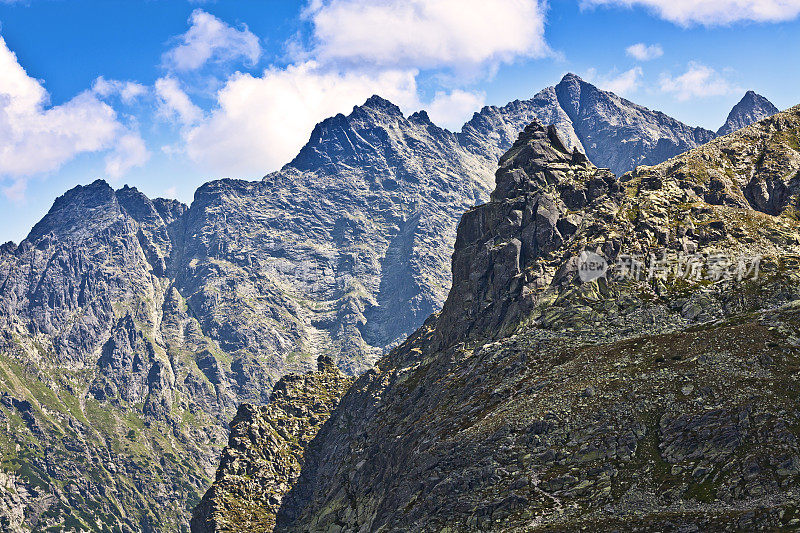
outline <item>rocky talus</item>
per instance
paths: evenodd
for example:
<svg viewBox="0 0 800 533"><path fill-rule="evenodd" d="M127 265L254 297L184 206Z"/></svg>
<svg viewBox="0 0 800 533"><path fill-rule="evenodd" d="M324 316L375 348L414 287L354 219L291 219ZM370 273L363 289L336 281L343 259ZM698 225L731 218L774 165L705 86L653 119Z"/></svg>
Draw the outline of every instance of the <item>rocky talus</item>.
<svg viewBox="0 0 800 533"><path fill-rule="evenodd" d="M352 381L337 368L329 357L321 356L317 371L301 375L288 373L276 383L268 404L262 407L242 404L231 424L231 433L227 447L223 450L215 481L194 512L191 524L194 532L238 532L247 533L270 532L274 529L276 515L283 497L296 481L303 463L305 448L325 422Z"/></svg>
<svg viewBox="0 0 800 533"><path fill-rule="evenodd" d="M294 161L260 181L223 179L201 185L190 204L148 197L130 186L115 190L102 180L65 192L23 242L0 247L0 525L15 531L71 530L160 531L188 530L191 511L210 484L233 417L241 403L267 404L274 384L287 373L313 370L320 356L329 356L346 375L359 375L443 307L451 284L450 258L460 214L488 200L497 159L511 147L520 131L534 119L557 126L569 158L603 181L610 173L592 170L580 151L600 167L625 168L666 158L706 140L705 133L631 103L570 76L530 100L482 110L457 134L435 126L424 111L405 116L396 105L376 96L349 112L322 120ZM568 241L574 217L556 227L547 248ZM751 198L764 196L753 188Z"/></svg>
<svg viewBox="0 0 800 533"><path fill-rule="evenodd" d="M616 178L565 147L554 129L531 124L501 161L491 202L467 212L460 222L453 258L453 287L442 311L354 383L308 447L300 477L281 505L277 529L283 531L670 531L790 530L800 526L800 413L798 409L800 354L800 241L796 211L800 165L800 110L799 106L667 162ZM586 271L586 257L609 268Z"/></svg>

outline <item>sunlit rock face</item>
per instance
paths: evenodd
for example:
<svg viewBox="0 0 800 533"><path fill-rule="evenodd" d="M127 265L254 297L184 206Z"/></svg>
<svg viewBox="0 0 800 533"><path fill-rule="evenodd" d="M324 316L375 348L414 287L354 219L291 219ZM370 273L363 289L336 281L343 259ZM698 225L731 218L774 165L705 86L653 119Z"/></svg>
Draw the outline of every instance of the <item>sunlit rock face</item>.
<svg viewBox="0 0 800 533"><path fill-rule="evenodd" d="M740 102L735 105L728 116L725 123L717 132L718 135L723 136L778 113L779 111L769 100L753 91L747 91L745 95Z"/></svg>
<svg viewBox="0 0 800 533"><path fill-rule="evenodd" d="M294 161L260 181L216 180L201 186L188 206L174 200L152 199L128 186L116 190L102 180L65 192L22 243L0 246L0 444L8 474L0 487L0 520L4 527L46 529L74 519L77 528L149 531L187 527L190 511L211 483L228 433L227 425L242 403L267 404L274 384L286 373L312 370L324 354L346 375L360 375L443 307L451 284L451 257L461 214L488 201L499 159L533 120L554 125L564 145L558 152L589 174L610 177L581 158L584 152L597 167L626 168L675 153L658 148L662 136L673 150L685 150L706 139L693 129L570 77L528 100L479 111L458 134L439 128L422 111L406 117L395 105L379 97L320 123ZM518 279L530 261L552 260L580 223L559 191L543 193L522 215L536 221L520 241L520 269L499 259L497 279ZM770 213L783 209L786 197L775 176L765 176L742 196ZM504 298L477 284L475 296ZM504 311L477 324L494 324L510 314ZM477 314L478 302L453 304ZM715 185L708 192L727 198Z"/></svg>
<svg viewBox="0 0 800 533"><path fill-rule="evenodd" d="M796 526L800 467L796 371L800 355L800 235L797 230L797 177L800 166L800 108L793 108L659 165L616 177L566 148L554 129L532 124L501 161L491 202L467 212L460 221L453 259L453 287L443 309L350 387L306 451L300 478L283 500L277 521L280 531L454 530L507 531L646 530L783 530ZM607 274L584 282L579 273L580 258L589 252L611 265ZM636 275L618 266L628 256L646 257L645 269ZM760 268L737 274L737 261L758 257ZM688 259L699 262L697 270L662 269Z"/></svg>

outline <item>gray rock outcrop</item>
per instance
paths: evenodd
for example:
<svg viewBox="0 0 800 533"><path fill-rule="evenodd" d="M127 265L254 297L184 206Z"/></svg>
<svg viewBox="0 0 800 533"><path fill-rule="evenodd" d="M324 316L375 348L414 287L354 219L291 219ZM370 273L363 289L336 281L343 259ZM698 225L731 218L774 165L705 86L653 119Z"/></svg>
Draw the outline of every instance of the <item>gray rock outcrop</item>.
<svg viewBox="0 0 800 533"><path fill-rule="evenodd" d="M779 111L769 100L751 90L746 92L743 98L734 107L729 114L724 125L717 131L717 135L723 136L778 113Z"/></svg>
<svg viewBox="0 0 800 533"><path fill-rule="evenodd" d="M471 289L475 301L455 300L451 306L474 313L476 329L503 324L504 309L493 318L480 319L484 303L499 311L502 294L479 284L494 278L517 282L524 292L547 278L523 274L530 261L546 266L587 220L575 215L571 202L614 186L609 174L588 163L619 168L655 161L705 141L705 133L601 91L569 75L531 100L482 110L457 134L435 126L424 111L405 117L396 106L379 97L320 123L294 161L260 181L218 180L200 186L190 207L174 200L150 199L131 186L115 190L102 180L67 191L21 243L0 245L0 394L0 439L6 476L0 481L0 524L8 528L85 530L158 531L187 527L189 512L213 479L218 455L226 440L228 422L242 403L267 404L273 386L284 374L314 369L320 356L329 356L346 375L360 374L443 307L451 284L450 262L459 216L488 199L498 158L512 146L519 132L535 119L554 124L565 144L552 154L566 172L592 179L584 185L565 175L545 173L542 179L574 186L572 192L553 189L522 209L507 212L513 222L491 221L491 231L524 222L528 232L499 251L479 239L480 253L463 255L459 269L473 259L484 263L483 279ZM768 210L783 209L786 195L776 177L765 175L744 193L745 200ZM508 174L509 195L515 186L515 170ZM724 193L710 185L710 194Z"/></svg>
<svg viewBox="0 0 800 533"><path fill-rule="evenodd" d="M800 441L796 372L800 341L800 245L795 212L800 132L800 106L659 165L641 168L618 179L565 148L553 128L531 125L502 159L492 200L461 217L453 260L454 284L443 310L355 382L307 450L300 478L283 501L277 527L285 531L373 530L456 531L604 531L793 530L799 525ZM769 180L791 200L764 209L746 199L751 180ZM589 252L611 265L606 274L585 282L579 274L581 256ZM693 270L661 267L682 257L702 258ZM738 259L759 257L760 270L738 271ZM645 257L641 273L628 272L625 257Z"/></svg>

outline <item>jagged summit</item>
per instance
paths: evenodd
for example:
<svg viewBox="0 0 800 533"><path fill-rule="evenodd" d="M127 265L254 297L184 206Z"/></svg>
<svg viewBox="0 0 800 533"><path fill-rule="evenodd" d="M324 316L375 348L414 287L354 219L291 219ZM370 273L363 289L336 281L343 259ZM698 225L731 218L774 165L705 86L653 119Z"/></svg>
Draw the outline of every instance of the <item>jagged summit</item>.
<svg viewBox="0 0 800 533"><path fill-rule="evenodd" d="M436 126L431 120L426 110L420 110L413 113L409 116L409 120L413 122L417 122L421 124Z"/></svg>
<svg viewBox="0 0 800 533"><path fill-rule="evenodd" d="M453 285L436 325L441 347L459 340L491 331L499 331L529 311L542 288L551 285L563 259L559 251L582 226L606 223L608 215L619 201L620 187L618 180L610 171L596 168L578 149L569 150L559 136L556 127L533 122L521 134L510 150L501 158L491 201L464 214L459 225L452 262Z"/></svg>
<svg viewBox="0 0 800 533"><path fill-rule="evenodd" d="M374 95L369 97L362 106L354 106L353 111L363 108L378 110L390 114L398 114L402 115L402 112L398 106L390 101L378 95Z"/></svg>
<svg viewBox="0 0 800 533"><path fill-rule="evenodd" d="M114 189L104 180L98 179L88 185L79 185L71 189L55 200L50 210L32 229L25 241L33 242L49 233L66 238L73 234L77 236L85 233L90 226L95 228L113 223L119 212L115 199Z"/></svg>
<svg viewBox="0 0 800 533"><path fill-rule="evenodd" d="M101 202L110 200L113 196L114 190L104 179L98 179L87 185L78 185L69 190L55 200L49 212L50 213L56 212L71 204L77 203L87 205L94 205Z"/></svg>
<svg viewBox="0 0 800 533"><path fill-rule="evenodd" d="M729 114L725 123L717 132L718 135L723 136L773 115L780 111L767 99L751 90L749 90L739 102L734 107Z"/></svg>
<svg viewBox="0 0 800 533"><path fill-rule="evenodd" d="M152 200L136 188L126 185L115 191L104 179L98 179L87 185L78 185L56 199L47 214L34 226L24 242L33 243L49 234L56 239L80 240L96 235L115 224L124 224L127 216L139 223L162 224L172 222L186 210L187 206L176 200L158 198Z"/></svg>
<svg viewBox="0 0 800 533"><path fill-rule="evenodd" d="M325 167L332 168L344 165L349 167L362 165L365 158L384 157L375 153L376 148L388 145L398 145L404 142L400 137L405 136L414 139L433 136L444 139L445 144L453 144L457 142L454 135L426 120L427 114L417 113L406 118L399 107L382 97L373 95L362 106L355 106L349 115L340 114L326 119L316 125L310 137L309 141L286 167L304 171L312 171ZM406 159L413 156L407 153L399 156ZM420 131L418 126L426 126L426 132Z"/></svg>
<svg viewBox="0 0 800 533"><path fill-rule="evenodd" d="M559 185L567 176L558 172L568 170L574 173L595 168L585 155L576 148L569 150L560 137L555 126L543 126L537 122L533 122L522 132L513 146L499 161L499 169L496 175L496 187L491 196L492 202L513 197L529 192L538 193L549 185ZM523 169L530 178L524 180L516 169ZM531 186L536 188L531 190Z"/></svg>
<svg viewBox="0 0 800 533"><path fill-rule="evenodd" d="M800 276L795 265L800 254L794 195L772 215L746 200L748 187L768 192L790 189L800 166L800 110L782 113L656 167L644 167L619 179L585 162L574 162L550 131L536 124L524 132L498 170L497 184L514 184L462 217L453 259L454 282L444 310L354 383L308 448L298 482L283 499L277 522L279 531L379 530L456 531L610 531L783 530L795 527L800 476L796 371L800 330ZM663 262L687 256L701 262L693 271L664 270L659 262L649 262L642 271L625 267L633 256ZM594 280L579 276L581 257L588 256L609 266ZM736 275L737 261L749 260L760 254L762 272Z"/></svg>
<svg viewBox="0 0 800 533"><path fill-rule="evenodd" d="M8 241L0 245L0 254L5 253L13 253L18 247L18 245L13 241Z"/></svg>
<svg viewBox="0 0 800 533"><path fill-rule="evenodd" d="M561 78L560 84L565 84L586 83L581 77L574 73L568 72Z"/></svg>

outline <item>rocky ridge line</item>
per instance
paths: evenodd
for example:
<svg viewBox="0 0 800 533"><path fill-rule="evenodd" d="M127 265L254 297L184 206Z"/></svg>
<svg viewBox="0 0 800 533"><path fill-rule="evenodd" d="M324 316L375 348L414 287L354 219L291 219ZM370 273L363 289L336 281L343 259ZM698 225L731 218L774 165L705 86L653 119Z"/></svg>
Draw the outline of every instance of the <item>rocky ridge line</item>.
<svg viewBox="0 0 800 533"><path fill-rule="evenodd" d="M800 363L800 297L798 271L800 244L795 213L800 131L800 106L656 167L644 168L618 179L576 157L544 127L531 126L502 161L492 202L468 212L460 223L454 261L454 284L444 310L355 382L308 449L300 478L285 499L278 516L278 527L286 531L386 530L572 531L590 526L597 531L707 529L775 530L799 524L800 450L797 368ZM583 282L578 274L578 259L583 252L593 252L613 265L625 255L659 253L762 258L759 277L720 276L706 263L697 277L665 276L635 278L611 274ZM775 202L748 200L748 188L780 191ZM579 215L574 231L560 231L558 222Z"/></svg>
<svg viewBox="0 0 800 533"><path fill-rule="evenodd" d="M262 407L242 403L231 425L231 433L228 444L223 451L215 480L194 511L191 523L192 532L271 532L284 494L291 488L299 475L306 447L327 420L352 381L336 368L331 358L323 356L319 361L317 371L301 375L288 373L276 383L268 404Z"/></svg>
<svg viewBox="0 0 800 533"><path fill-rule="evenodd" d="M9 399L0 405L0 450L8 477L0 490L0 512L15 528L112 529L147 531L185 527L191 507L213 476L217 453L225 442L226 425L241 402L267 403L272 385L285 373L309 370L321 354L330 354L345 373L359 374L444 304L450 284L450 255L460 213L488 199L493 170L520 130L541 114L564 128L581 115L587 124L597 117L606 136L649 140L641 145L650 154L654 140L635 128L652 126L654 114L608 94L597 96L590 85L568 76L560 85L579 88L578 92L549 89L534 99L483 112L457 135L434 125L423 111L405 117L396 106L378 97L317 125L309 142L293 162L260 182L219 180L200 186L190 207L173 200L151 199L130 186L115 191L101 180L66 192L20 245L0 246L0 389ZM664 136L685 138L692 129L669 120ZM564 111L565 94L580 94L577 111ZM590 103L613 103L613 111L597 114Z"/></svg>

